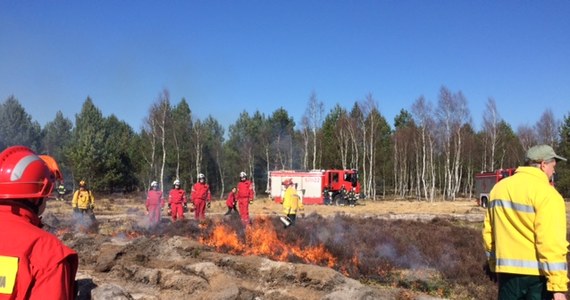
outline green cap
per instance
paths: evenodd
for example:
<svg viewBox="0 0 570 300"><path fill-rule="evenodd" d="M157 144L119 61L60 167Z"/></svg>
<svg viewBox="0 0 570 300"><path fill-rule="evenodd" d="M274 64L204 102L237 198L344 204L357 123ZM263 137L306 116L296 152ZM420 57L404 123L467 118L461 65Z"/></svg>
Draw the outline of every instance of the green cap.
<svg viewBox="0 0 570 300"><path fill-rule="evenodd" d="M532 147L527 151L526 155L527 159L532 161L537 162L553 159L565 161L567 161L567 159L556 154L551 146L547 145L538 145Z"/></svg>

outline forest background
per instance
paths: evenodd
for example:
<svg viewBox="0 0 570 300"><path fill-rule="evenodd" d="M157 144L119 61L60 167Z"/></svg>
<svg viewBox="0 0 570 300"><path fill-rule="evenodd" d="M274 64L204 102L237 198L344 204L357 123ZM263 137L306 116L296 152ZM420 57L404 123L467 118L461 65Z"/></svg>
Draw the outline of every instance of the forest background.
<svg viewBox="0 0 570 300"><path fill-rule="evenodd" d="M149 108L141 129L137 131L114 115L105 116L89 96L73 120L58 111L54 119L42 127L26 110L14 95L0 103L0 150L12 145L25 145L40 153L52 155L61 164L67 188L74 188L79 180L86 180L93 191L101 193L133 192L147 190L151 181L157 180L166 192L177 177L188 191L199 173L204 173L214 195L222 198L237 182L239 173L245 170L255 184L257 197L264 196L269 184L268 175L271 170L357 169L362 187L362 195L373 200L392 198L434 201L473 196L474 175L479 172L515 167L524 163L525 150L536 144L549 144L560 156L570 158L570 114L565 114L562 120L557 120L550 109L544 111L535 125L520 125L515 129L501 117L493 97L487 100L481 128L475 130L466 98L461 91L453 92L443 85L435 102L420 97L408 108L402 108L393 120L387 121L372 94L345 107L339 103L327 111L315 92L308 97L304 115L298 124L282 106L267 116L259 111L242 111L237 120L226 129L212 115L200 120L192 114L192 109L184 98L173 104L167 89L161 91ZM555 186L566 198L570 197L570 165L561 162L556 169Z"/></svg>

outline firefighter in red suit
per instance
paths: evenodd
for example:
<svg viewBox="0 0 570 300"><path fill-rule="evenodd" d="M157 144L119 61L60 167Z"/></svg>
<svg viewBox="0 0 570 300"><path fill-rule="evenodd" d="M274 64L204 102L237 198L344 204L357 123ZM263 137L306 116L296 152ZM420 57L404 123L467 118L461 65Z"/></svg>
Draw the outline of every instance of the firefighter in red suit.
<svg viewBox="0 0 570 300"><path fill-rule="evenodd" d="M204 221L206 217L205 216L206 207L210 208L211 199L211 195L210 191L209 186L206 182L205 174L200 173L198 176L198 182L192 186L191 199L193 204L195 208L195 219L199 221Z"/></svg>
<svg viewBox="0 0 570 300"><path fill-rule="evenodd" d="M160 222L161 212L162 207L163 209L164 204L162 196L162 192L158 189L159 187L157 182L153 181L151 184L151 188L148 193L145 205L147 212L149 216L150 225L152 226L156 225Z"/></svg>
<svg viewBox="0 0 570 300"><path fill-rule="evenodd" d="M236 196L238 205L238 209L242 222L246 226L252 223L249 216L249 205L253 203L254 192L253 191L253 185L250 180L247 179L247 174L244 172L240 172L240 181L237 185L237 194Z"/></svg>
<svg viewBox="0 0 570 300"><path fill-rule="evenodd" d="M186 207L187 203L186 195L184 190L180 188L180 182L177 178L173 184L173 189L170 190L169 197L169 208L171 212L171 217L173 221L180 220L184 219L184 207Z"/></svg>
<svg viewBox="0 0 570 300"><path fill-rule="evenodd" d="M38 156L28 148L21 146L12 146L0 152L0 299L75 299L75 277L78 266L78 257L76 252L66 246L53 235L41 229L42 224L39 216L45 211L47 198L51 193L55 180L63 180L57 164L50 156Z"/></svg>
<svg viewBox="0 0 570 300"><path fill-rule="evenodd" d="M232 212L232 210L236 212L238 212L236 205L237 205L236 193L237 189L236 187L232 187L231 191L230 192L226 201L226 204L228 208L228 211L224 214L226 215L230 215Z"/></svg>

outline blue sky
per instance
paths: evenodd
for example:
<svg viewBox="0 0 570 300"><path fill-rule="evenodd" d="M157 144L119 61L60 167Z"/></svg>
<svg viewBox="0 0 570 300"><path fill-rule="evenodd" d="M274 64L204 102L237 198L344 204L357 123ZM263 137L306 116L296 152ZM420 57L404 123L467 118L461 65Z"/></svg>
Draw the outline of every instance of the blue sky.
<svg viewBox="0 0 570 300"><path fill-rule="evenodd" d="M389 124L402 108L410 110L412 104L421 94L436 104L440 87L444 85L454 92L462 91L468 101L474 124L479 130L487 98L494 97L501 116L516 129L521 124L534 125L546 109L552 109L558 120L570 113L570 1L324 1L258 1L0 1L0 102L14 94L30 115L43 126L60 110L73 121L88 95L106 116L114 114L138 131L149 108L164 88L169 89L173 105L185 97L195 117L203 119L212 114L227 129L244 110L253 113L256 109L268 115L283 106L299 124L312 91L324 104L327 113L337 102L348 109L371 93Z"/></svg>

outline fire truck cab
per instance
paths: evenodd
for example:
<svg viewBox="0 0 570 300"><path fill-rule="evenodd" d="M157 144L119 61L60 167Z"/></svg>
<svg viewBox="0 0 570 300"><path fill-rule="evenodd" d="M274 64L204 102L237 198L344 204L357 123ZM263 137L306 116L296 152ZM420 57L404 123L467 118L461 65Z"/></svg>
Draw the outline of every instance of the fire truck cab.
<svg viewBox="0 0 570 300"><path fill-rule="evenodd" d="M269 192L270 196L276 203L281 203L284 191L282 183L285 179L291 178L302 198L304 204L346 205L349 206L354 206L360 194L360 184L358 181L358 174L357 170L352 169L348 170L323 170L301 171L288 170L272 171L269 172L269 181L270 185Z"/></svg>
<svg viewBox="0 0 570 300"><path fill-rule="evenodd" d="M478 205L485 208L488 206L489 200L489 194L494 185L501 180L514 174L516 168L510 168L508 169L500 169L496 171L492 172L483 172L475 174L475 196L477 197Z"/></svg>

